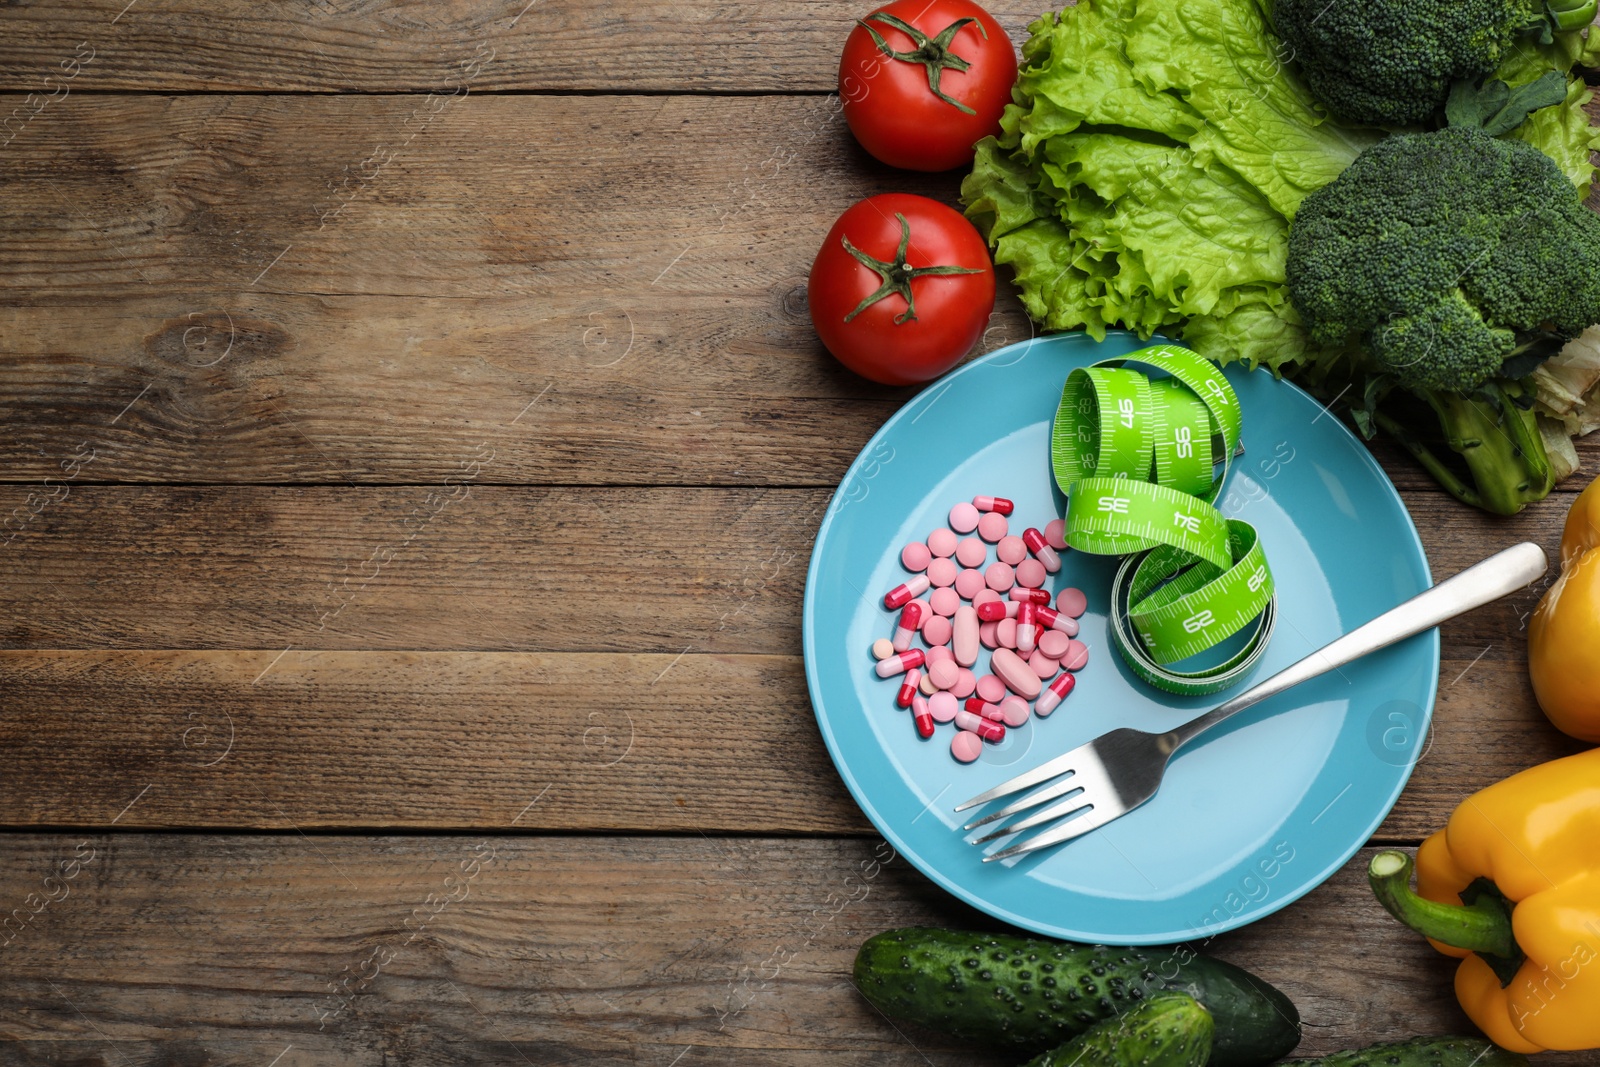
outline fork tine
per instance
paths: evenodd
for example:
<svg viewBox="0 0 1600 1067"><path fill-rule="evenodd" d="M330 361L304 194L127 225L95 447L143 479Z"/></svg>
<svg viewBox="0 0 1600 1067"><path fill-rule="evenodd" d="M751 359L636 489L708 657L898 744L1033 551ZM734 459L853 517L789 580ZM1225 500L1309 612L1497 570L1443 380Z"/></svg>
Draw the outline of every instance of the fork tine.
<svg viewBox="0 0 1600 1067"><path fill-rule="evenodd" d="M1063 779L1039 791L994 812L972 821L962 828L965 832L1032 808L1070 792L1083 790L1084 786L1078 775L1073 771L1068 771Z"/></svg>
<svg viewBox="0 0 1600 1067"><path fill-rule="evenodd" d="M1016 822L997 828L984 837L974 842L976 844L1017 833L1059 818L1068 819L1075 813L1087 807L1101 807L1104 803L1097 797L1089 797L1080 782L1077 792L1067 798L1045 808Z"/></svg>
<svg viewBox="0 0 1600 1067"><path fill-rule="evenodd" d="M1061 756L1051 759L1027 772L1014 777L956 806L953 811L960 812L1033 787L1074 769L1082 754L1090 745L1085 744L1078 747Z"/></svg>
<svg viewBox="0 0 1600 1067"><path fill-rule="evenodd" d="M998 861L1062 843L1088 833L1113 820L1125 813L1112 807L1094 808L1087 814L1075 819L1068 819L1053 829L1045 831L1025 841L984 857L983 862Z"/></svg>

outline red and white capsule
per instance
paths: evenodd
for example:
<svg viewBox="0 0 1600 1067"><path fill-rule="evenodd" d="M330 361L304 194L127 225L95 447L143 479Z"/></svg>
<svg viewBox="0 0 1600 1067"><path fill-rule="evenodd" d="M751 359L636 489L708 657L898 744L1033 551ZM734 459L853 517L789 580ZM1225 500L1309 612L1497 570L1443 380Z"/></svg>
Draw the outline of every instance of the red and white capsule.
<svg viewBox="0 0 1600 1067"><path fill-rule="evenodd" d="M975 611L980 622L997 622L1008 617L1018 605L1013 603L1009 604L1003 601L996 600L994 601L987 601L976 606Z"/></svg>
<svg viewBox="0 0 1600 1067"><path fill-rule="evenodd" d="M1045 628L1059 631L1070 637L1076 637L1079 631L1079 624L1076 619L1049 607L1040 606L1035 609L1035 615L1038 623Z"/></svg>
<svg viewBox="0 0 1600 1067"><path fill-rule="evenodd" d="M1041 717L1050 715L1073 690L1075 686L1075 676L1070 673L1062 673L1038 696L1034 707L1035 713Z"/></svg>
<svg viewBox="0 0 1600 1067"><path fill-rule="evenodd" d="M998 743L1006 736L1006 728L1002 723L990 720L965 710L958 710L954 720L956 727L962 730L970 730L986 741Z"/></svg>
<svg viewBox="0 0 1600 1067"><path fill-rule="evenodd" d="M878 677L887 679L922 667L925 661L925 656L922 650L913 648L896 654L878 662L875 668Z"/></svg>
<svg viewBox="0 0 1600 1067"><path fill-rule="evenodd" d="M990 496L975 496L972 502L974 507L981 512L994 512L1007 516L1011 515L1014 510L1014 502L1008 499Z"/></svg>
<svg viewBox="0 0 1600 1067"><path fill-rule="evenodd" d="M906 652L910 647L912 639L920 629L924 621L925 609L921 601L912 600L903 607L900 617L891 642L894 652Z"/></svg>
<svg viewBox="0 0 1600 1067"><path fill-rule="evenodd" d="M1002 722L1004 717L1001 707L997 704L988 702L976 695L967 699L963 706L967 712L979 715L983 718L991 721Z"/></svg>
<svg viewBox="0 0 1600 1067"><path fill-rule="evenodd" d="M897 694L896 701L898 708L911 708L914 700L919 696L918 690L921 682L921 671L916 668L911 668L904 673L902 682Z"/></svg>
<svg viewBox="0 0 1600 1067"><path fill-rule="evenodd" d="M1051 595L1044 589L1015 586L1008 593L1009 599L1016 603L1030 603L1040 606L1048 606L1051 602Z"/></svg>
<svg viewBox="0 0 1600 1067"><path fill-rule="evenodd" d="M919 736L924 739L931 738L935 731L935 721L928 700L920 696L913 697L912 708L913 720Z"/></svg>
<svg viewBox="0 0 1600 1067"><path fill-rule="evenodd" d="M1022 539L1027 548L1043 565L1048 573L1054 574L1060 571L1061 564L1060 556L1049 544L1044 534L1037 529L1031 527L1024 530Z"/></svg>
<svg viewBox="0 0 1600 1067"><path fill-rule="evenodd" d="M1025 602L1020 605L1016 618L1017 622L1017 651L1030 654L1036 647L1038 628L1036 621L1037 606L1029 602Z"/></svg>
<svg viewBox="0 0 1600 1067"><path fill-rule="evenodd" d="M906 583L896 587L884 596L883 601L886 608L890 610L901 608L930 588L930 580L925 573L914 574Z"/></svg>

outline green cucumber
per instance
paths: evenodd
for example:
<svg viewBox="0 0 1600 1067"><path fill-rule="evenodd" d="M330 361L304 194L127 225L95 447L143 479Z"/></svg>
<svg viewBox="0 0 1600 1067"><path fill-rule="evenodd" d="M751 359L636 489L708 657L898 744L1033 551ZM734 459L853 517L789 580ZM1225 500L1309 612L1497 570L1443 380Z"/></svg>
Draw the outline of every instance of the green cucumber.
<svg viewBox="0 0 1600 1067"><path fill-rule="evenodd" d="M1216 1026L1211 1061L1219 1067L1262 1067L1291 1051L1301 1038L1298 1012L1281 992L1242 969L1200 955L1184 947L1148 949L1080 945L1001 934L982 934L927 928L905 928L880 933L863 944L855 961L854 980L863 995L886 1015L975 1040L1033 1054L1049 1050L1166 989L1186 993L1206 1007Z"/></svg>
<svg viewBox="0 0 1600 1067"><path fill-rule="evenodd" d="M1344 1051L1317 1058L1296 1059L1284 1062L1280 1067L1527 1067L1528 1061L1523 1055L1502 1049L1481 1038L1461 1037L1424 1037L1396 1043L1377 1044L1363 1049Z"/></svg>
<svg viewBox="0 0 1600 1067"><path fill-rule="evenodd" d="M1101 1022L1068 1043L1031 1061L1026 1067L1206 1067L1213 1042L1213 1020L1203 1006L1184 993L1155 993L1121 1015Z"/></svg>

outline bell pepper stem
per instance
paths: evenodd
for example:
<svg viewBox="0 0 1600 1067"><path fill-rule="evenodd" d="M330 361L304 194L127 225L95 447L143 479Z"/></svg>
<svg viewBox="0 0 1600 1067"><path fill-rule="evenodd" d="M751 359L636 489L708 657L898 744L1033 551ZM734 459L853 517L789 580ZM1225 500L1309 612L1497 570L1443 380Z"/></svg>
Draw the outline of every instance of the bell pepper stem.
<svg viewBox="0 0 1600 1067"><path fill-rule="evenodd" d="M1409 854L1387 849L1374 856L1369 864L1369 879L1375 895L1388 912L1411 929L1435 941L1478 953L1491 963L1521 959L1522 953L1514 938L1509 910L1502 898L1487 894L1479 895L1472 904L1457 905L1427 900L1411 889L1410 882L1415 863Z"/></svg>

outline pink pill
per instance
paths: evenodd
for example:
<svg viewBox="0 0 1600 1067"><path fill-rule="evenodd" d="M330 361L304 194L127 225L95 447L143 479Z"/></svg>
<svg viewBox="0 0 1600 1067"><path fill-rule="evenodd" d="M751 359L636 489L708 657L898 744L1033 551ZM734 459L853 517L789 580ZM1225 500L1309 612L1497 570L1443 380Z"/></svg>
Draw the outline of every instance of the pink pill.
<svg viewBox="0 0 1600 1067"><path fill-rule="evenodd" d="M1015 571L1011 566L1003 562L997 562L990 565L984 572L985 581L989 588L997 592L1005 592L1011 589L1015 583Z"/></svg>
<svg viewBox="0 0 1600 1067"><path fill-rule="evenodd" d="M980 570L965 568L958 573L954 586L955 591L962 597L971 600L980 593L986 591L985 576Z"/></svg>
<svg viewBox="0 0 1600 1067"><path fill-rule="evenodd" d="M1015 574L1017 583L1027 588L1039 588L1044 584L1047 574L1047 569L1041 561L1031 558L1027 558L1017 565Z"/></svg>
<svg viewBox="0 0 1600 1067"><path fill-rule="evenodd" d="M964 605L957 610L952 621L952 648L957 662L963 667L971 667L977 660L980 649L980 623L974 610L970 606Z"/></svg>
<svg viewBox="0 0 1600 1067"><path fill-rule="evenodd" d="M943 645L936 645L928 649L925 654L925 664L930 666L938 661L954 661L953 652L947 647Z"/></svg>
<svg viewBox="0 0 1600 1067"><path fill-rule="evenodd" d="M1072 618L1077 618L1085 614L1087 603L1086 596L1083 591L1074 587L1068 587L1060 590L1056 598L1056 609Z"/></svg>
<svg viewBox="0 0 1600 1067"><path fill-rule="evenodd" d="M986 648L992 650L999 647L997 631L998 623L994 622L985 622L980 624L980 643Z"/></svg>
<svg viewBox="0 0 1600 1067"><path fill-rule="evenodd" d="M922 631L923 640L932 647L941 648L947 645L951 639L952 629L949 619L937 615L925 624Z"/></svg>
<svg viewBox="0 0 1600 1067"><path fill-rule="evenodd" d="M983 700L990 703L999 703L1006 696L1006 689L1004 683L997 677L991 674L986 674L977 680L976 693Z"/></svg>
<svg viewBox="0 0 1600 1067"><path fill-rule="evenodd" d="M946 558L940 558L931 561L927 571L927 578L931 585L937 588L948 587L952 585L959 571L958 567L954 561Z"/></svg>
<svg viewBox="0 0 1600 1067"><path fill-rule="evenodd" d="M932 557L947 558L955 553L958 543L958 536L949 529L942 528L929 533L927 540L927 546Z"/></svg>
<svg viewBox="0 0 1600 1067"><path fill-rule="evenodd" d="M932 558L932 554L924 543L914 542L904 546L900 557L903 566L909 571L918 572L925 570Z"/></svg>
<svg viewBox="0 0 1600 1067"><path fill-rule="evenodd" d="M928 620L936 616L931 603L931 598L915 601L922 607L921 622L921 626L925 626Z"/></svg>
<svg viewBox="0 0 1600 1067"><path fill-rule="evenodd" d="M988 548L983 541L975 537L968 537L960 541L955 552L955 557L963 566L973 568L981 567L987 559Z"/></svg>
<svg viewBox="0 0 1600 1067"><path fill-rule="evenodd" d="M954 506L949 513L949 525L956 533L967 534L978 528L980 519L978 509L968 502L961 502Z"/></svg>
<svg viewBox="0 0 1600 1067"><path fill-rule="evenodd" d="M967 730L960 730L954 736L951 743L951 753L956 760L963 763L971 763L978 759L982 752L983 742L977 733Z"/></svg>
<svg viewBox="0 0 1600 1067"><path fill-rule="evenodd" d="M1027 701L1016 695L1008 695L1001 700L1000 707L1003 721L1009 728L1017 728L1027 723L1031 714L1031 707Z"/></svg>
<svg viewBox="0 0 1600 1067"><path fill-rule="evenodd" d="M1005 648L999 648L992 653L990 667L1011 691L1027 700L1031 700L1039 695L1043 687L1042 682L1026 662L1015 653Z"/></svg>
<svg viewBox="0 0 1600 1067"><path fill-rule="evenodd" d="M996 636L1001 647L1012 649L1016 648L1017 634L1017 621L1013 618L1007 618L996 623Z"/></svg>
<svg viewBox="0 0 1600 1067"><path fill-rule="evenodd" d="M1039 637L1037 645L1039 652L1052 659L1060 660L1067 654L1072 640L1067 634L1057 630L1051 629L1044 631Z"/></svg>
<svg viewBox="0 0 1600 1067"><path fill-rule="evenodd" d="M986 587L971 598L974 609L980 608L987 603L996 603L1003 602L1004 599L1002 595Z"/></svg>
<svg viewBox="0 0 1600 1067"><path fill-rule="evenodd" d="M930 597L931 608L934 616L947 618L953 616L962 599L958 591L952 588L942 587L934 590Z"/></svg>
<svg viewBox="0 0 1600 1067"><path fill-rule="evenodd" d="M928 700L930 713L936 722L944 723L952 721L960 708L960 704L956 697L948 692L938 692Z"/></svg>
<svg viewBox="0 0 1600 1067"><path fill-rule="evenodd" d="M937 690L949 690L959 679L960 668L952 661L941 661L928 668L928 676Z"/></svg>
<svg viewBox="0 0 1600 1067"><path fill-rule="evenodd" d="M997 556L1001 561L1014 566L1020 563L1027 558L1028 552L1026 544L1021 538L1010 535L1001 538L997 545ZM914 570L922 568L910 567Z"/></svg>
<svg viewBox="0 0 1600 1067"><path fill-rule="evenodd" d="M983 515L977 525L979 536L985 541L992 543L998 542L1008 534L1008 523L1006 517L998 512L988 512Z"/></svg>
<svg viewBox="0 0 1600 1067"><path fill-rule="evenodd" d="M1047 682L1059 672L1059 662L1056 658L1048 657L1037 649L1028 657L1027 664L1041 680Z"/></svg>
<svg viewBox="0 0 1600 1067"><path fill-rule="evenodd" d="M959 699L965 699L973 694L976 684L976 679L972 671L963 667L960 672L960 677L957 682L948 692Z"/></svg>
<svg viewBox="0 0 1600 1067"><path fill-rule="evenodd" d="M1079 671L1087 664L1089 656L1088 646L1077 639L1072 639L1068 651L1061 661L1061 666L1070 671Z"/></svg>
<svg viewBox="0 0 1600 1067"><path fill-rule="evenodd" d="M1064 538L1065 528L1064 520L1059 518L1050 521L1043 530L1048 545L1058 551L1064 550L1068 547Z"/></svg>
<svg viewBox="0 0 1600 1067"><path fill-rule="evenodd" d="M1035 713L1041 718L1046 717L1054 711L1065 697L1070 694L1075 686L1075 677L1070 673L1063 673L1046 688L1035 702Z"/></svg>

